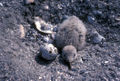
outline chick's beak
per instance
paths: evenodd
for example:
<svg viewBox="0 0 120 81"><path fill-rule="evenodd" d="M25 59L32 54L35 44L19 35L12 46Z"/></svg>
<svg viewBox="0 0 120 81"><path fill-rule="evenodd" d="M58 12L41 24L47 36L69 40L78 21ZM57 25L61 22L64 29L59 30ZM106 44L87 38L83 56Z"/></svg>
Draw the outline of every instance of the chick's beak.
<svg viewBox="0 0 120 81"><path fill-rule="evenodd" d="M68 62L68 67L70 71L72 69L71 64L72 63Z"/></svg>

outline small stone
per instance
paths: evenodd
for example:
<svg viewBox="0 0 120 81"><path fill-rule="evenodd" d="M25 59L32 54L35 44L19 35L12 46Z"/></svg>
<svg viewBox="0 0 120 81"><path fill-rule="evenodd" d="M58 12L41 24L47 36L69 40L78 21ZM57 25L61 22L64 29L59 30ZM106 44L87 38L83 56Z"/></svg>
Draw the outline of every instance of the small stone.
<svg viewBox="0 0 120 81"><path fill-rule="evenodd" d="M43 42L51 44L49 43L53 43L53 41L50 37L46 36L46 38L44 35L43 40Z"/></svg>
<svg viewBox="0 0 120 81"><path fill-rule="evenodd" d="M62 9L62 6L59 4L57 5L58 9Z"/></svg>
<svg viewBox="0 0 120 81"><path fill-rule="evenodd" d="M1 8L3 5L1 2L0 4Z"/></svg>
<svg viewBox="0 0 120 81"><path fill-rule="evenodd" d="M91 0L85 0L85 2L89 2Z"/></svg>
<svg viewBox="0 0 120 81"><path fill-rule="evenodd" d="M58 27L54 27L53 30L53 32L57 32L58 31Z"/></svg>
<svg viewBox="0 0 120 81"><path fill-rule="evenodd" d="M24 38L25 36L25 30L22 24L20 24L19 27L21 34L20 33L20 38Z"/></svg>
<svg viewBox="0 0 120 81"><path fill-rule="evenodd" d="M57 48L52 45L54 44L50 44L46 43L42 46L41 47L40 49L41 57L47 60L54 60L57 56L58 52Z"/></svg>
<svg viewBox="0 0 120 81"><path fill-rule="evenodd" d="M27 4L25 5L29 4L34 3L34 0L24 0L24 4Z"/></svg>
<svg viewBox="0 0 120 81"><path fill-rule="evenodd" d="M91 16L86 17L88 18L88 22L90 23L94 23L95 22L95 18Z"/></svg>
<svg viewBox="0 0 120 81"><path fill-rule="evenodd" d="M102 12L98 10L96 10L92 12L95 13L93 14L100 16L102 15Z"/></svg>
<svg viewBox="0 0 120 81"><path fill-rule="evenodd" d="M116 21L120 21L120 17L116 17L115 19Z"/></svg>
<svg viewBox="0 0 120 81"><path fill-rule="evenodd" d="M48 5L44 5L44 9L49 10L49 6Z"/></svg>
<svg viewBox="0 0 120 81"><path fill-rule="evenodd" d="M49 41L49 37L44 37L43 40L44 42L48 43Z"/></svg>
<svg viewBox="0 0 120 81"><path fill-rule="evenodd" d="M96 31L93 33L92 40L92 42L96 44L100 44L101 42L105 41L105 38Z"/></svg>
<svg viewBox="0 0 120 81"><path fill-rule="evenodd" d="M43 77L39 76L39 80L43 79L41 78Z"/></svg>
<svg viewBox="0 0 120 81"><path fill-rule="evenodd" d="M80 74L84 74L86 71L85 70L81 70L80 73Z"/></svg>
<svg viewBox="0 0 120 81"><path fill-rule="evenodd" d="M110 61L106 61L104 63L106 64Z"/></svg>

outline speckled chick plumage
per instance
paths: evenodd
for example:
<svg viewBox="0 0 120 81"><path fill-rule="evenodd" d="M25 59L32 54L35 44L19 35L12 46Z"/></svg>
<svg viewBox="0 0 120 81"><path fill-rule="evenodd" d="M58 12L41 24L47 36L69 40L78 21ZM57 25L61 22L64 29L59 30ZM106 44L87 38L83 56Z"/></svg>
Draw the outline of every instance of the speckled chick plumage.
<svg viewBox="0 0 120 81"><path fill-rule="evenodd" d="M78 17L74 16L70 16L69 18L64 21L63 22L63 23L59 25L58 31L55 38L55 43L58 48L62 49L64 46L69 45L73 45L77 50L81 50L85 45L86 34L87 30L84 24L83 23Z"/></svg>
<svg viewBox="0 0 120 81"><path fill-rule="evenodd" d="M66 62L70 62L70 63L74 61L77 57L77 51L75 47L71 45L68 45L64 47L62 51L62 57Z"/></svg>

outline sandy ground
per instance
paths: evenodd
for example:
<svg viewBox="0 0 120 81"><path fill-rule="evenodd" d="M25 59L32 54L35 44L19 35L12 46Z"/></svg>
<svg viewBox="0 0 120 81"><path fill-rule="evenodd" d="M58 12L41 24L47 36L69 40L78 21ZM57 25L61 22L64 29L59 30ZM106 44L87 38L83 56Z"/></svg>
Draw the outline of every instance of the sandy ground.
<svg viewBox="0 0 120 81"><path fill-rule="evenodd" d="M35 4L25 5L24 5L22 0L0 0L0 81L120 81L120 5L120 1L118 0L64 0L35 0ZM90 43L92 42L87 42L87 44L84 50L80 51L79 52L78 60L73 64L73 70L69 70L68 68L62 60L60 56L57 57L56 60L52 61L53 62L48 62L39 57L39 52L40 46L43 44L42 37L45 36L36 30L34 25L33 24L33 17L38 16L39 16L44 20L47 22L51 22L53 24L59 24L65 19L66 15L69 16L74 15L80 18L85 23L88 30L94 29L94 28L102 35L106 38L106 43L105 41L103 45L95 44ZM25 37L21 39L21 34L19 26L21 24L22 24L25 30ZM80 61L80 58L82 58L83 62Z"/></svg>

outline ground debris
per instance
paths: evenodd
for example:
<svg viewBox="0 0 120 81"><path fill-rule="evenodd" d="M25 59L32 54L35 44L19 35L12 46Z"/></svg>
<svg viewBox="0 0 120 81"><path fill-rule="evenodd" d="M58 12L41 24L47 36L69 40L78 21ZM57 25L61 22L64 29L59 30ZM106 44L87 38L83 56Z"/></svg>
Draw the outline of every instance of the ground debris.
<svg viewBox="0 0 120 81"><path fill-rule="evenodd" d="M24 38L25 36L25 30L22 24L19 25L20 32L21 34L20 33L20 38Z"/></svg>
<svg viewBox="0 0 120 81"><path fill-rule="evenodd" d="M34 3L35 0L24 0L24 4L27 4L25 5L29 4Z"/></svg>

